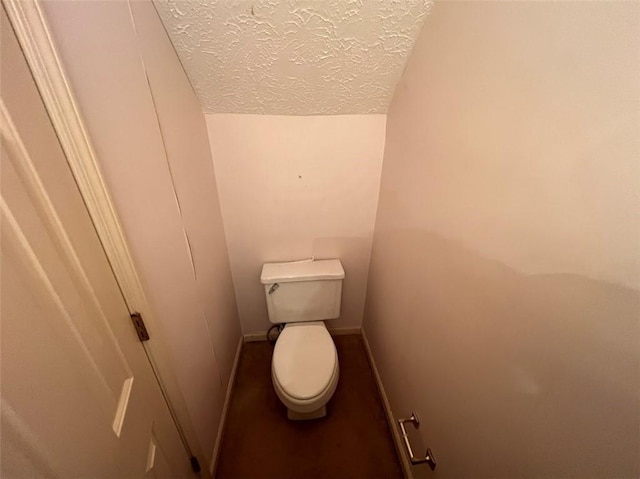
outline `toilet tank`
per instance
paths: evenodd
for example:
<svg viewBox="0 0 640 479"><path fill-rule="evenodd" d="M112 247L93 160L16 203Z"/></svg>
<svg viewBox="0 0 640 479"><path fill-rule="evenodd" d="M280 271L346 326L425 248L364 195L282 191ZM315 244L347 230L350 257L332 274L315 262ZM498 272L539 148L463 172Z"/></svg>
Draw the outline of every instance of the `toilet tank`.
<svg viewBox="0 0 640 479"><path fill-rule="evenodd" d="M340 316L342 284L345 274L341 262L336 259L281 263L267 263L263 265L261 276L261 282L264 286L270 323L274 324L296 322L303 322L334 319Z"/></svg>

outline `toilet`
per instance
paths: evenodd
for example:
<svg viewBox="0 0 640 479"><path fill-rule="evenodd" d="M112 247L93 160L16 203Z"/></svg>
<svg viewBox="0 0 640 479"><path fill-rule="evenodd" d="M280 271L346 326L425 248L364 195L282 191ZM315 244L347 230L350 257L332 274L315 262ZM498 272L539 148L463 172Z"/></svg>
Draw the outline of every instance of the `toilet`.
<svg viewBox="0 0 640 479"><path fill-rule="evenodd" d="M280 263L268 263L263 265L261 276L266 298L269 321L274 324L284 324L275 345L272 361L272 381L276 394L287 409L287 417L292 420L316 419L326 416L326 406L335 391L339 376L339 366L337 352L332 338L323 321L338 318L340 314L342 284L345 274L341 262L336 259Z"/></svg>

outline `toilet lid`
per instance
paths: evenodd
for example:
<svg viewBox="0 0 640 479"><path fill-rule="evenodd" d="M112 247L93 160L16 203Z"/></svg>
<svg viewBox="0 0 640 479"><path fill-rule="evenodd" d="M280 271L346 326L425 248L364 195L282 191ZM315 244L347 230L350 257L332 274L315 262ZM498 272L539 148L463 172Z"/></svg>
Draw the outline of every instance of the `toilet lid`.
<svg viewBox="0 0 640 479"><path fill-rule="evenodd" d="M312 398L321 394L329 384L334 373L337 357L335 346L331 337L323 322L288 324L279 336L274 350L272 367L275 378L280 386L287 394L296 399L303 400Z"/></svg>

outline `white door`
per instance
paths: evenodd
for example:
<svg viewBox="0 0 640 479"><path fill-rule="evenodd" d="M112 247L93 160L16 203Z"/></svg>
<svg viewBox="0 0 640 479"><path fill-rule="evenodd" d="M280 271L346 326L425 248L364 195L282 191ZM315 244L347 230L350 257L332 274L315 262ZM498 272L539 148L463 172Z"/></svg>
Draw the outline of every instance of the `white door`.
<svg viewBox="0 0 640 479"><path fill-rule="evenodd" d="M49 477L71 478L188 477L193 475L190 464L142 346L130 321L129 314L109 265L4 10L1 14L1 79L0 126L2 137L0 208L1 220L0 373L1 385L1 474L2 478Z"/></svg>

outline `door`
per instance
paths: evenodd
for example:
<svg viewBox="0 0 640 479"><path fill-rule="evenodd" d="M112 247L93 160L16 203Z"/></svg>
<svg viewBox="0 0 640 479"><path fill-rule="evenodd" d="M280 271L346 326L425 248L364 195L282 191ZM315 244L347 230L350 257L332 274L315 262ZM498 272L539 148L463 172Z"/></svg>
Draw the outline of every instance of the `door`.
<svg viewBox="0 0 640 479"><path fill-rule="evenodd" d="M1 223L0 369L1 389L1 474L2 478L49 477L71 478L188 477L193 475L188 458L145 353L132 326L126 306L46 112L5 12L1 9L1 77L0 126L2 140L0 205Z"/></svg>

